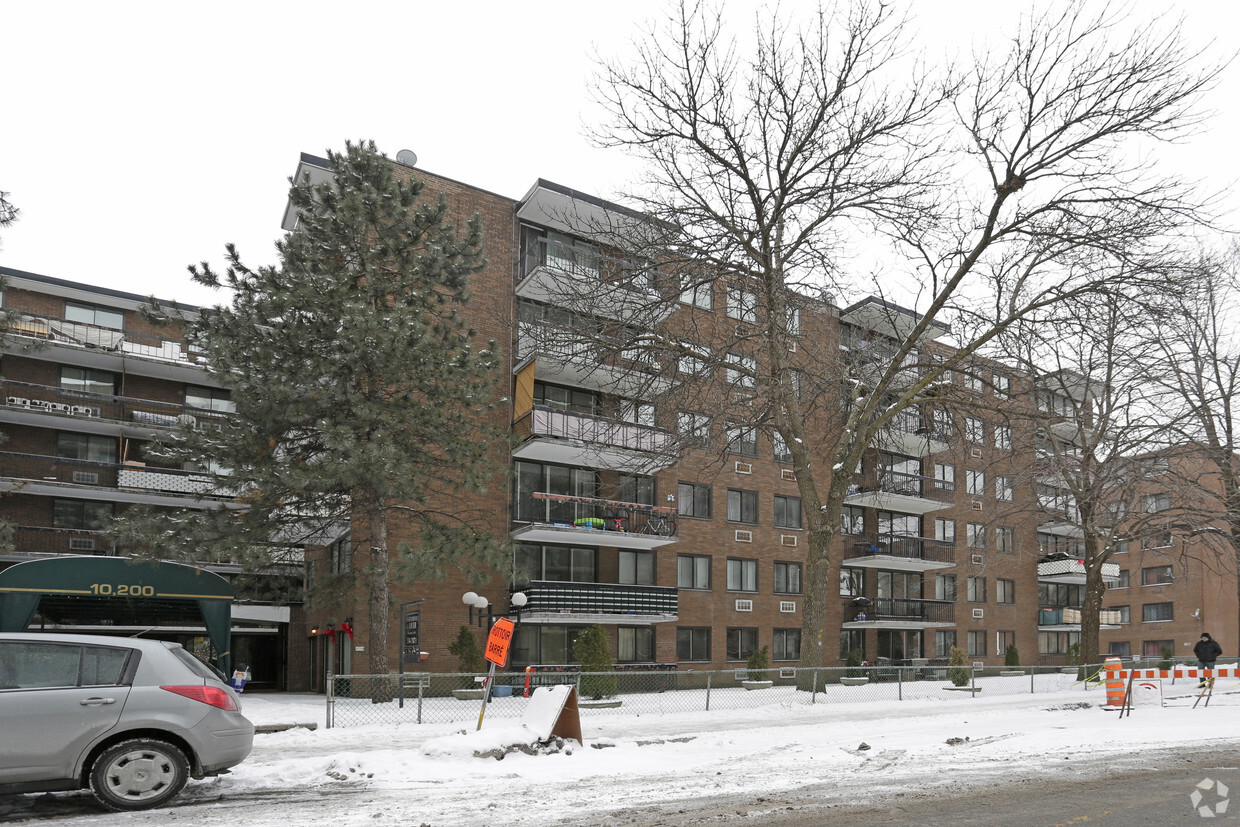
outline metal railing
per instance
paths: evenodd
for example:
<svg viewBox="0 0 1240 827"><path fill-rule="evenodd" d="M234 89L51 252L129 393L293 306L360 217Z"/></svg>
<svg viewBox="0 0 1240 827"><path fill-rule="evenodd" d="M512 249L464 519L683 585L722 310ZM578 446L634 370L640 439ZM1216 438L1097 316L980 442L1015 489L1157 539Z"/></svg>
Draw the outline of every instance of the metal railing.
<svg viewBox="0 0 1240 827"><path fill-rule="evenodd" d="M154 427L171 428L182 425L199 426L200 424L225 422L230 417L226 413L206 410L176 403L69 389L53 386L4 379L0 384L6 407L15 409L40 411L84 418Z"/></svg>
<svg viewBox="0 0 1240 827"><path fill-rule="evenodd" d="M23 554L44 555L79 554L113 556L117 552L111 541L104 539L102 533L94 530L57 528L36 526L12 525L14 552Z"/></svg>
<svg viewBox="0 0 1240 827"><path fill-rule="evenodd" d="M651 286L654 270L650 264L644 261L605 255L598 248L583 244L574 244L543 238L525 240L518 277L518 282L542 266L589 282L613 284L636 292L655 295Z"/></svg>
<svg viewBox="0 0 1240 827"><path fill-rule="evenodd" d="M534 514L529 507L522 509L519 502L516 517L517 521L528 521L575 527L588 530L610 531L657 536L675 537L677 530L677 509L629 502L542 492L533 492L531 496L536 501L542 501L543 507L534 504Z"/></svg>
<svg viewBox="0 0 1240 827"><path fill-rule="evenodd" d="M0 477L94 487L126 489L193 498L233 499L235 492L217 488L211 475L198 472L150 467L139 464L98 461L12 452L0 452Z"/></svg>
<svg viewBox="0 0 1240 827"><path fill-rule="evenodd" d="M662 452L668 450L672 436L666 429L599 416L539 405L535 405L531 411L517 421L518 432L524 426L531 436L550 436L644 452Z"/></svg>
<svg viewBox="0 0 1240 827"><path fill-rule="evenodd" d="M867 620L894 619L933 623L954 623L954 602L941 600L877 598L871 600L864 609ZM851 600L847 602L850 608L854 606Z"/></svg>
<svg viewBox="0 0 1240 827"><path fill-rule="evenodd" d="M1100 674L1100 665L1062 669L1058 667L934 666L827 667L804 670L790 665L753 673L742 665L722 671L628 669L614 672L539 672L528 675L530 692L542 685L568 684L578 689L580 716L628 716L738 710L773 706L924 700L948 701L1021 694L1039 694L1100 688L1102 683L1083 680ZM326 699L328 727L405 723L434 724L476 722L482 708L481 673L405 673L401 675L328 675ZM485 720L520 719L528 704L525 672L497 674Z"/></svg>
<svg viewBox="0 0 1240 827"><path fill-rule="evenodd" d="M133 332L22 312L10 331L14 335L63 344L75 345L87 348L177 362L196 362L197 358L181 339Z"/></svg>
<svg viewBox="0 0 1240 827"><path fill-rule="evenodd" d="M528 601L521 614L542 612L571 613L652 615L675 615L678 610L678 589L672 587L553 581L534 581L516 590L525 594Z"/></svg>
<svg viewBox="0 0 1240 827"><path fill-rule="evenodd" d="M956 546L954 542L928 538L897 536L887 536L853 542L853 552L857 555L880 555L947 563L953 562Z"/></svg>

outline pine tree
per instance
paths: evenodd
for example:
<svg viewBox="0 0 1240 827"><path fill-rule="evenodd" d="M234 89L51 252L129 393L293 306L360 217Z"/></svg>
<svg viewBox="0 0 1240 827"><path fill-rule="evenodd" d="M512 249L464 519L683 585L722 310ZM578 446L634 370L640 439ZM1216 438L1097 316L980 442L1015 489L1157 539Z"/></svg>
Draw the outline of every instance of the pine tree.
<svg viewBox="0 0 1240 827"><path fill-rule="evenodd" d="M614 660L608 644L606 631L598 624L590 627L578 637L573 645L573 651L580 664L583 673L580 684L580 690L583 696L594 699L599 699L616 695L618 691L616 676L612 675Z"/></svg>
<svg viewBox="0 0 1240 827"><path fill-rule="evenodd" d="M499 360L494 341L480 347L462 315L470 275L483 267L481 220L476 215L457 227L445 198L423 199L423 182L403 179L370 142L329 154L333 176L327 183L292 182L290 201L299 214L299 226L277 245L279 264L250 269L231 244L222 276L205 263L189 268L197 283L230 290L232 301L189 320L188 340L203 353L209 374L231 389L236 411L228 426L218 432L185 430L153 452L160 457L230 469L217 483L238 494L239 507L174 514L140 511L119 521L115 534L128 547L147 546L152 554L201 560L226 555L250 571L294 561L301 545L325 545L348 532L353 571L336 576L317 570L309 580L312 603L350 600L360 586L367 594L370 673L387 673L391 581L442 576L449 567L475 575L494 569L503 546L476 528L481 516L451 510L462 491L477 490L502 462L491 450L503 439L481 423L494 401ZM418 536L414 543L391 543L389 527Z"/></svg>
<svg viewBox="0 0 1240 827"><path fill-rule="evenodd" d="M949 666L954 667L948 670L949 679L955 686L960 687L968 685L971 680L971 671L967 668L968 660L965 652L961 647L952 646L949 652Z"/></svg>

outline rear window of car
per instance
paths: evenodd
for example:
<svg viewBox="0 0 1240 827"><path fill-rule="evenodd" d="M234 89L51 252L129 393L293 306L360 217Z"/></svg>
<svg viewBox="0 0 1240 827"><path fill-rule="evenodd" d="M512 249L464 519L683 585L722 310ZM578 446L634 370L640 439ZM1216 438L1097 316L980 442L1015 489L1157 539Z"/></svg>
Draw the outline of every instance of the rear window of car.
<svg viewBox="0 0 1240 827"><path fill-rule="evenodd" d="M182 647L169 648L170 650L177 658L194 672L198 677L220 680L222 679L222 675L210 666L199 659Z"/></svg>
<svg viewBox="0 0 1240 827"><path fill-rule="evenodd" d="M103 647L24 641L0 642L0 689L58 688L84 686L111 686L123 683L126 664L133 650L122 648Z"/></svg>

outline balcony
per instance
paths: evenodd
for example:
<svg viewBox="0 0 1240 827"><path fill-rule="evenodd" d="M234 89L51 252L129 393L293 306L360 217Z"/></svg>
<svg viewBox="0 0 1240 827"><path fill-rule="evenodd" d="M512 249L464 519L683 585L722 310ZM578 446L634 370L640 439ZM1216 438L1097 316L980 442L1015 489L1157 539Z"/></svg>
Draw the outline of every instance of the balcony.
<svg viewBox="0 0 1240 827"><path fill-rule="evenodd" d="M115 435L118 429L127 436L150 438L156 433L180 426L201 427L214 427L228 419L226 414L189 407L175 403L113 395L70 390L61 387L6 380L0 381L5 403L0 410L0 421L23 425L70 429L77 432Z"/></svg>
<svg viewBox="0 0 1240 827"><path fill-rule="evenodd" d="M519 297L647 328L662 322L670 315L674 303L665 301L649 285L654 271L649 264L604 255L594 248L541 238L528 241L522 259L515 292Z"/></svg>
<svg viewBox="0 0 1240 827"><path fill-rule="evenodd" d="M526 623L622 623L628 625L644 625L678 620L678 592L674 587L547 581L532 581L529 585L520 589L528 597L528 604L521 611L521 622Z"/></svg>
<svg viewBox="0 0 1240 827"><path fill-rule="evenodd" d="M1083 561L1079 559L1065 556L1061 559L1038 562L1038 581L1046 583L1086 584L1086 573ZM1106 562L1101 565L1101 571L1103 582L1109 586L1119 584L1120 568L1118 563Z"/></svg>
<svg viewBox="0 0 1240 827"><path fill-rule="evenodd" d="M900 571L924 571L954 567L955 543L928 538L900 536L888 536L854 542L851 549L852 556L842 561L843 566L877 568Z"/></svg>
<svg viewBox="0 0 1240 827"><path fill-rule="evenodd" d="M118 372L123 368L128 372L172 380L195 381L201 378L203 365L182 340L93 325L21 312L9 333L17 340L34 340L44 346L22 352L26 357Z"/></svg>
<svg viewBox="0 0 1240 827"><path fill-rule="evenodd" d="M650 399L669 390L672 382L660 375L659 365L648 359L645 353L633 353L631 359L602 343L569 330L546 325L523 322L518 324L517 357L514 374L522 372L532 361L536 380L588 388L604 393L632 399Z"/></svg>
<svg viewBox="0 0 1240 827"><path fill-rule="evenodd" d="M1052 607L1039 609L1038 620L1039 631L1080 631L1082 622L1082 611L1080 607ZM1119 629L1122 619L1122 613L1117 610L1099 610L1099 629Z"/></svg>
<svg viewBox="0 0 1240 827"><path fill-rule="evenodd" d="M10 452L0 452L0 490L5 492L112 502L142 503L151 505L215 507L232 504L235 493L214 487L211 475L174 469L151 468L135 463L114 463Z"/></svg>
<svg viewBox="0 0 1240 827"><path fill-rule="evenodd" d="M879 433L876 439L877 447L881 450L908 456L922 457L947 451L949 447L947 440L949 435L937 432L919 415L905 411L895 416Z"/></svg>
<svg viewBox="0 0 1240 827"><path fill-rule="evenodd" d="M513 452L514 458L620 471L628 473L650 474L668 467L675 461L672 434L665 429L537 405L530 412L516 422L514 428L518 436L525 439Z"/></svg>
<svg viewBox="0 0 1240 827"><path fill-rule="evenodd" d="M842 623L842 629L864 629L868 628L891 629L922 629L954 626L954 601L913 599L879 598L871 600L862 614L851 600L845 606L845 618L853 618Z"/></svg>
<svg viewBox="0 0 1240 827"><path fill-rule="evenodd" d="M843 501L848 505L874 508L904 513L921 515L948 507L954 495L954 484L924 476L880 469L877 479L877 486L853 486Z"/></svg>
<svg viewBox="0 0 1240 827"><path fill-rule="evenodd" d="M13 525L13 552L3 555L3 559L18 560L74 554L101 556L113 556L117 553L110 541L104 539L101 532L92 530Z"/></svg>
<svg viewBox="0 0 1240 827"><path fill-rule="evenodd" d="M521 542L567 544L649 550L677 541L676 509L642 504L539 492L532 493L534 504L518 505L516 521L529 523L511 531L512 540Z"/></svg>

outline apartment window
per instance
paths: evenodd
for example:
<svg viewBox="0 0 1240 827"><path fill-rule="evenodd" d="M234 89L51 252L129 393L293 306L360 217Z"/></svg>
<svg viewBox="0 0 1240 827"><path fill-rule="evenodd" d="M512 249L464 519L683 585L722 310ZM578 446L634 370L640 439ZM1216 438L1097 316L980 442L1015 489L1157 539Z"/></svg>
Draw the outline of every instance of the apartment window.
<svg viewBox="0 0 1240 827"><path fill-rule="evenodd" d="M1013 604L1016 602L1015 595L1015 579L1010 579L998 578L996 581L996 603L1001 604Z"/></svg>
<svg viewBox="0 0 1240 827"><path fill-rule="evenodd" d="M1129 588L1130 583L1129 582L1130 575L1128 569L1120 569L1118 579L1116 584L1109 587L1112 589L1124 589Z"/></svg>
<svg viewBox="0 0 1240 827"><path fill-rule="evenodd" d="M113 516L113 504L105 502L59 499L52 499L52 527L66 529L101 530L107 527Z"/></svg>
<svg viewBox="0 0 1240 827"><path fill-rule="evenodd" d="M618 497L621 502L634 503L645 505L654 505L656 500L656 481L654 477L622 474L619 476Z"/></svg>
<svg viewBox="0 0 1240 827"><path fill-rule="evenodd" d="M622 421L651 427L655 426L655 406L651 404L634 400L622 399L620 403L620 417Z"/></svg>
<svg viewBox="0 0 1240 827"><path fill-rule="evenodd" d="M994 444L996 449L1007 451L1012 451L1012 431L1009 426L997 425L994 428Z"/></svg>
<svg viewBox="0 0 1240 827"><path fill-rule="evenodd" d="M985 472L971 469L967 471L967 494L977 497L981 497L985 495L986 491Z"/></svg>
<svg viewBox="0 0 1240 827"><path fill-rule="evenodd" d="M968 647L967 654L972 657L985 657L987 654L987 632L979 630L972 630L967 633Z"/></svg>
<svg viewBox="0 0 1240 827"><path fill-rule="evenodd" d="M90 304L71 302L65 302L64 318L68 321L87 324L120 330L124 328L122 311Z"/></svg>
<svg viewBox="0 0 1240 827"><path fill-rule="evenodd" d="M864 595L865 581L865 573L864 569L842 567L839 571L840 585L840 597L858 597Z"/></svg>
<svg viewBox="0 0 1240 827"><path fill-rule="evenodd" d="M727 558L727 590L733 591L756 592L757 586L758 564L756 560L749 559Z"/></svg>
<svg viewBox="0 0 1240 827"><path fill-rule="evenodd" d="M729 661L741 661L746 660L758 649L758 630L754 628L728 628L726 632L727 640L727 646L726 656Z"/></svg>
<svg viewBox="0 0 1240 827"><path fill-rule="evenodd" d="M185 397L185 406L216 413L233 413L236 409L235 403L231 399L230 391L224 389L199 386L187 386Z"/></svg>
<svg viewBox="0 0 1240 827"><path fill-rule="evenodd" d="M527 579L533 581L540 580L566 582L597 582L596 567L597 552L593 549L551 545L517 544L515 556L517 569Z"/></svg>
<svg viewBox="0 0 1240 827"><path fill-rule="evenodd" d="M1157 513L1171 508L1171 498L1168 492L1146 495L1144 508L1146 513Z"/></svg>
<svg viewBox="0 0 1240 827"><path fill-rule="evenodd" d="M952 544L956 543L956 523L954 519L940 518L935 518L935 539Z"/></svg>
<svg viewBox="0 0 1240 827"><path fill-rule="evenodd" d="M774 499L774 525L779 528L802 529L802 523L801 498L775 494Z"/></svg>
<svg viewBox="0 0 1240 827"><path fill-rule="evenodd" d="M984 374L979 371L971 370L967 375L967 386L969 390L980 393L984 391L985 385Z"/></svg>
<svg viewBox="0 0 1240 827"><path fill-rule="evenodd" d="M617 663L650 663L654 661L654 631L650 626L634 627L628 627L622 626L617 628Z"/></svg>
<svg viewBox="0 0 1240 827"><path fill-rule="evenodd" d="M1130 606L1126 605L1113 607L1108 611L1118 612L1120 616L1119 621L1120 624L1128 624L1131 622L1130 611Z"/></svg>
<svg viewBox="0 0 1240 827"><path fill-rule="evenodd" d="M109 372L68 366L61 366L60 371L60 380L59 384L62 389L72 392L110 396L115 394L117 386L117 375Z"/></svg>
<svg viewBox="0 0 1240 827"><path fill-rule="evenodd" d="M705 447L709 446L710 428L710 417L701 413L680 411L677 417L677 427L678 433L682 440L693 447Z"/></svg>
<svg viewBox="0 0 1240 827"><path fill-rule="evenodd" d="M682 516L709 519L711 515L711 486L689 482L678 482L678 514Z"/></svg>
<svg viewBox="0 0 1240 827"><path fill-rule="evenodd" d="M1143 656L1147 658L1172 657L1174 654L1174 640L1148 640L1143 642Z"/></svg>
<svg viewBox="0 0 1240 827"><path fill-rule="evenodd" d="M1016 549L1014 531L1012 527L996 527L996 550L1001 553L1015 553Z"/></svg>
<svg viewBox="0 0 1240 827"><path fill-rule="evenodd" d="M56 442L56 457L104 463L117 463L118 448L116 439L112 437L64 432L58 432Z"/></svg>
<svg viewBox="0 0 1240 827"><path fill-rule="evenodd" d="M757 457L757 432L754 426L731 426L727 430L729 452L745 456Z"/></svg>
<svg viewBox="0 0 1240 827"><path fill-rule="evenodd" d="M757 492L753 491L734 489L727 489L727 521L755 524L758 522L757 511Z"/></svg>
<svg viewBox="0 0 1240 827"><path fill-rule="evenodd" d="M1079 643L1080 637L1080 632L1039 632L1039 654L1068 654L1074 643Z"/></svg>
<svg viewBox="0 0 1240 827"><path fill-rule="evenodd" d="M999 374L993 374L993 387L995 396L1002 399L1010 399L1010 377Z"/></svg>
<svg viewBox="0 0 1240 827"><path fill-rule="evenodd" d="M757 367L756 358L729 352L727 358L726 380L729 384L741 389L752 389L756 387L756 373Z"/></svg>
<svg viewBox="0 0 1240 827"><path fill-rule="evenodd" d="M950 657L951 649L957 646L957 639L955 630L938 630L935 634L935 658L946 658Z"/></svg>
<svg viewBox="0 0 1240 827"><path fill-rule="evenodd" d="M713 291L711 282L699 282L689 279L683 286L679 302L710 311L713 307Z"/></svg>
<svg viewBox="0 0 1240 827"><path fill-rule="evenodd" d="M876 597L881 598L904 599L922 599L922 574L879 570L876 574Z"/></svg>
<svg viewBox="0 0 1240 827"><path fill-rule="evenodd" d="M780 594L802 594L802 564L793 562L774 562L774 592Z"/></svg>
<svg viewBox="0 0 1240 827"><path fill-rule="evenodd" d="M968 442L980 445L985 444L985 436L984 423L980 418L972 417L965 417L965 437Z"/></svg>
<svg viewBox="0 0 1240 827"><path fill-rule="evenodd" d="M971 576L967 578L967 601L971 603L986 603L987 599L986 577Z"/></svg>
<svg viewBox="0 0 1240 827"><path fill-rule="evenodd" d="M773 632L772 661L798 661L800 656L800 649L801 633L799 629L775 629Z"/></svg>
<svg viewBox="0 0 1240 827"><path fill-rule="evenodd" d="M710 635L710 627L679 627L677 631L677 657L679 662L709 662L711 658Z"/></svg>
<svg viewBox="0 0 1240 827"><path fill-rule="evenodd" d="M1014 478L1010 476L1000 475L996 475L995 479L996 499L1002 502L1014 502Z"/></svg>
<svg viewBox="0 0 1240 827"><path fill-rule="evenodd" d="M756 296L753 292L730 286L727 290L727 314L729 318L751 323L756 321Z"/></svg>
<svg viewBox="0 0 1240 827"><path fill-rule="evenodd" d="M705 555L682 555L677 556L677 587L683 589L710 590L711 586L710 570L711 558Z"/></svg>
<svg viewBox="0 0 1240 827"><path fill-rule="evenodd" d="M955 470L954 465L940 462L934 462L934 484L936 489L945 492L951 492L955 491Z"/></svg>
<svg viewBox="0 0 1240 827"><path fill-rule="evenodd" d="M1142 538L1142 549L1148 549L1166 548L1172 546L1172 537L1170 532L1163 531L1148 535Z"/></svg>
<svg viewBox="0 0 1240 827"><path fill-rule="evenodd" d="M843 506L841 514L840 530L842 534L854 536L864 536L865 532L864 511L862 508L853 506Z"/></svg>
<svg viewBox="0 0 1240 827"><path fill-rule="evenodd" d="M581 413L590 414L596 413L598 409L598 395L590 391L552 385L540 382L534 382L533 398L534 404Z"/></svg>
<svg viewBox="0 0 1240 827"><path fill-rule="evenodd" d="M1131 643L1127 641L1112 641L1109 645L1108 655L1124 658L1131 657Z"/></svg>
<svg viewBox="0 0 1240 827"><path fill-rule="evenodd" d="M709 348L690 342L682 341L680 345L680 353L678 361L678 373L683 376L699 376L706 373L710 356Z"/></svg>
<svg viewBox="0 0 1240 827"><path fill-rule="evenodd" d="M598 474L595 470L520 461L513 463L516 474L514 518L518 521L527 522L573 523L576 519L596 517L594 504L580 502L567 498L598 498ZM562 495L565 499L546 500L533 497L535 493Z"/></svg>
<svg viewBox="0 0 1240 827"><path fill-rule="evenodd" d="M1169 584L1173 582L1173 573L1171 564L1163 566L1150 567L1142 569L1142 586Z"/></svg>
<svg viewBox="0 0 1240 827"><path fill-rule="evenodd" d="M798 370L792 369L788 371L788 380L793 390L794 397L799 400L802 398L803 373Z"/></svg>
<svg viewBox="0 0 1240 827"><path fill-rule="evenodd" d="M1143 622L1153 622L1170 621L1174 619L1173 608L1173 603L1169 602L1144 604L1142 608L1142 618Z"/></svg>
<svg viewBox="0 0 1240 827"><path fill-rule="evenodd" d="M618 554L619 570L618 582L627 585L655 585L655 556L653 552L645 551L619 550Z"/></svg>
<svg viewBox="0 0 1240 827"><path fill-rule="evenodd" d="M787 326L786 332L790 336L801 336L801 309L797 307L788 307L786 310Z"/></svg>
<svg viewBox="0 0 1240 827"><path fill-rule="evenodd" d="M935 600L955 601L957 597L957 584L956 575L952 574L939 574L935 576L934 588L935 587Z"/></svg>
<svg viewBox="0 0 1240 827"><path fill-rule="evenodd" d="M772 438L774 458L777 462L791 464L793 460L791 451L783 437L778 430L772 431Z"/></svg>
<svg viewBox="0 0 1240 827"><path fill-rule="evenodd" d="M840 649L839 656L842 661L847 659L849 653L855 651L861 653L864 660L865 644L865 635L864 630L849 629L841 630L840 637Z"/></svg>
<svg viewBox="0 0 1240 827"><path fill-rule="evenodd" d="M966 525L966 532L967 544L970 549L984 549L986 546L986 528L985 524L971 522Z"/></svg>
<svg viewBox="0 0 1240 827"><path fill-rule="evenodd" d="M1000 631L996 633L996 655L1001 656L1005 656L1009 646L1015 645L1015 631Z"/></svg>
<svg viewBox="0 0 1240 827"><path fill-rule="evenodd" d="M351 570L352 544L350 536L346 533L343 537L332 543L328 548L328 553L332 574L338 574L346 573Z"/></svg>
<svg viewBox="0 0 1240 827"><path fill-rule="evenodd" d="M942 439L950 439L953 433L954 427L953 416L950 410L939 408L932 409L932 419L934 435Z"/></svg>

